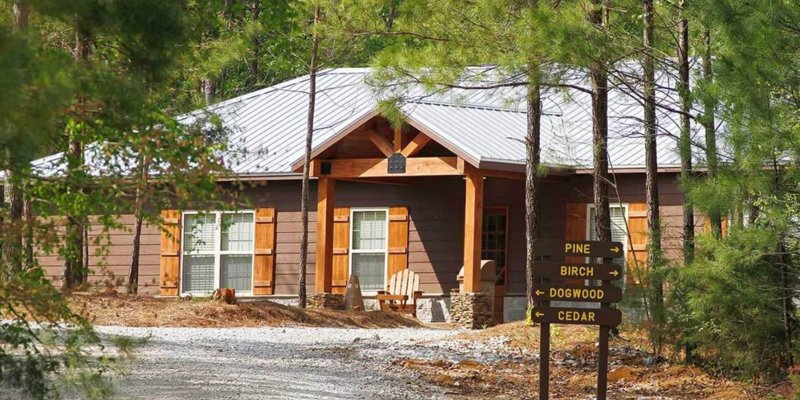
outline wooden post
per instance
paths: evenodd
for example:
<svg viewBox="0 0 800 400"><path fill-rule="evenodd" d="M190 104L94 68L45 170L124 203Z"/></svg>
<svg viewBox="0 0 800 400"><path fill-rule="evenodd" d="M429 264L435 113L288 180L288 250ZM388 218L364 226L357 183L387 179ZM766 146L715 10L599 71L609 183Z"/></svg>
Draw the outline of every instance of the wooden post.
<svg viewBox="0 0 800 400"><path fill-rule="evenodd" d="M483 196L483 191L484 185L483 178L478 172L469 172L465 175L466 189L464 239L464 290L468 293L475 293L480 291L481 279L481 273L480 269L481 259L481 252Z"/></svg>
<svg viewBox="0 0 800 400"><path fill-rule="evenodd" d="M597 388L597 400L607 400L607 383L608 367L610 326L605 325L601 325L599 329L599 346L598 365ZM612 281L605 279L601 281L603 287L607 287L612 286ZM611 264L615 261L611 258L603 258L603 264ZM601 303L601 308L608 308L612 305L609 303Z"/></svg>
<svg viewBox="0 0 800 400"><path fill-rule="evenodd" d="M403 145L403 133L402 126L396 126L394 129L394 139L393 137L394 152L398 152L402 151Z"/></svg>
<svg viewBox="0 0 800 400"><path fill-rule="evenodd" d="M332 289L332 276L333 238L333 221L335 189L335 180L323 176L318 179L317 225L317 242L316 265L315 290L317 294L327 293L331 293Z"/></svg>
<svg viewBox="0 0 800 400"><path fill-rule="evenodd" d="M550 323L542 323L540 326L540 362L539 385L539 400L549 400L549 369L550 347Z"/></svg>

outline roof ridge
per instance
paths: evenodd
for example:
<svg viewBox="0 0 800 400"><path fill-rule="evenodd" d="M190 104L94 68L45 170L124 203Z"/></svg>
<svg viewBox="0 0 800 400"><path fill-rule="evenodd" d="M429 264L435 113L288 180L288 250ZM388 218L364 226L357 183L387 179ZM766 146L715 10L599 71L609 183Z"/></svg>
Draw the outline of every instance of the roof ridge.
<svg viewBox="0 0 800 400"><path fill-rule="evenodd" d="M215 103L187 114L192 115L199 112L212 111L231 104L282 89L309 79L309 74L305 74L298 77L285 81L248 93ZM336 74L348 74L365 73L372 70L370 67L350 67L346 68L329 68L321 70L317 72L317 77Z"/></svg>
<svg viewBox="0 0 800 400"><path fill-rule="evenodd" d="M486 110L493 111L519 113L525 114L528 110L523 110L515 109L504 107L483 105L450 103L441 101L424 101L410 100L405 103L410 103L417 104L438 106L445 107L451 107Z"/></svg>

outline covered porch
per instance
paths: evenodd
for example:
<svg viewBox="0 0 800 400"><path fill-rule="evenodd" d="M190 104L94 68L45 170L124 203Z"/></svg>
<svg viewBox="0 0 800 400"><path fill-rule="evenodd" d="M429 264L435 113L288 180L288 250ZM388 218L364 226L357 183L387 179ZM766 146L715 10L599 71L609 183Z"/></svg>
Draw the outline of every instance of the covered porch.
<svg viewBox="0 0 800 400"><path fill-rule="evenodd" d="M313 154L310 172L317 181L317 198L315 288L311 304L320 307L336 307L340 302L351 273L359 274L363 290L368 293L385 284L393 274L408 268L422 275L421 286L428 296L449 297L448 307L461 309L459 316L450 315L456 323L472 327L491 325L495 320L502 321L504 297L511 293L524 298L524 175L522 165L482 166L452 146L434 139L435 135L409 123L400 128L393 128L382 118L372 117ZM481 262L484 258L496 261L497 277L493 290L488 294L481 281ZM380 221L385 221L385 237L377 233L378 244L368 243L366 227L383 226ZM558 192L559 179L555 176L547 179L554 193ZM463 265L463 290L458 291L457 275ZM381 262L385 263L384 274L376 273ZM553 221L564 221L559 216L551 214Z"/></svg>

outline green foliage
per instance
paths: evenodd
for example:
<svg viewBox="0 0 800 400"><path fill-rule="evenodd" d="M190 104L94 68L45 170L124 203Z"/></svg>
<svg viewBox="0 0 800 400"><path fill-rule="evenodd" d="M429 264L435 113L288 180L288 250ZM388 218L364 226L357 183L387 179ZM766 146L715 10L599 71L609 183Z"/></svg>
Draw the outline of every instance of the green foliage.
<svg viewBox="0 0 800 400"><path fill-rule="evenodd" d="M0 380L7 386L18 387L30 397L40 399L58 397L63 394L79 392L83 398L108 398L113 392L110 379L112 373L124 373L124 363L130 360L135 344L127 339L113 338L104 341L95 332L88 321L71 311L62 295L50 283L39 268L20 272L0 285L0 311L6 320L0 327L0 342L4 343L0 351ZM114 349L118 355L111 355L108 349Z"/></svg>
<svg viewBox="0 0 800 400"><path fill-rule="evenodd" d="M694 354L705 364L718 371L746 378L754 377L773 378L783 376L786 360L797 350L788 348L783 327L782 286L780 272L776 265L775 251L779 239L773 231L754 228L732 230L724 240L719 241L708 235L699 236L698 256L695 263L680 272L676 280L677 287L673 295L682 297L684 310L675 314L675 324L687 328L686 342L696 349Z"/></svg>

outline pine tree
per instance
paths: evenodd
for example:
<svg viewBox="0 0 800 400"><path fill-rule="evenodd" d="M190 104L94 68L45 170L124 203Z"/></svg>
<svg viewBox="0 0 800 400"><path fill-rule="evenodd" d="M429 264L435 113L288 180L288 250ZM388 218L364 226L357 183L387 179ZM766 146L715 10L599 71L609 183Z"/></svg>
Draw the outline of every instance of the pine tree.
<svg viewBox="0 0 800 400"><path fill-rule="evenodd" d="M686 1L683 0L680 5L680 14L678 38L678 43L676 50L678 60L679 78L678 87L680 102L680 124L681 128L679 140L679 147L681 163L681 180L685 188L693 177L691 129L691 121L692 103L690 89L689 40L689 22L686 7ZM690 264L694 257L694 240L695 232L694 207L691 203L688 196L684 196L683 205L683 224L682 245L684 265Z"/></svg>
<svg viewBox="0 0 800 400"><path fill-rule="evenodd" d="M314 130L314 120L316 104L316 79L319 65L319 47L320 41L319 30L322 8L320 1L315 0L313 6L313 17L309 71L309 91L305 148L301 200L301 215L302 233L301 240L298 289L299 297L299 306L305 309L307 300L306 289L306 272L308 248L308 217L310 160Z"/></svg>
<svg viewBox="0 0 800 400"><path fill-rule="evenodd" d="M605 49L599 49L599 54L590 67L593 131L593 190L596 221L595 221L597 240L602 241L612 241L609 202L609 189L608 134L608 94L609 90L608 75L608 61ZM588 14L587 18L594 28L603 35L607 34L610 21L610 13L608 0L592 0L592 8Z"/></svg>

